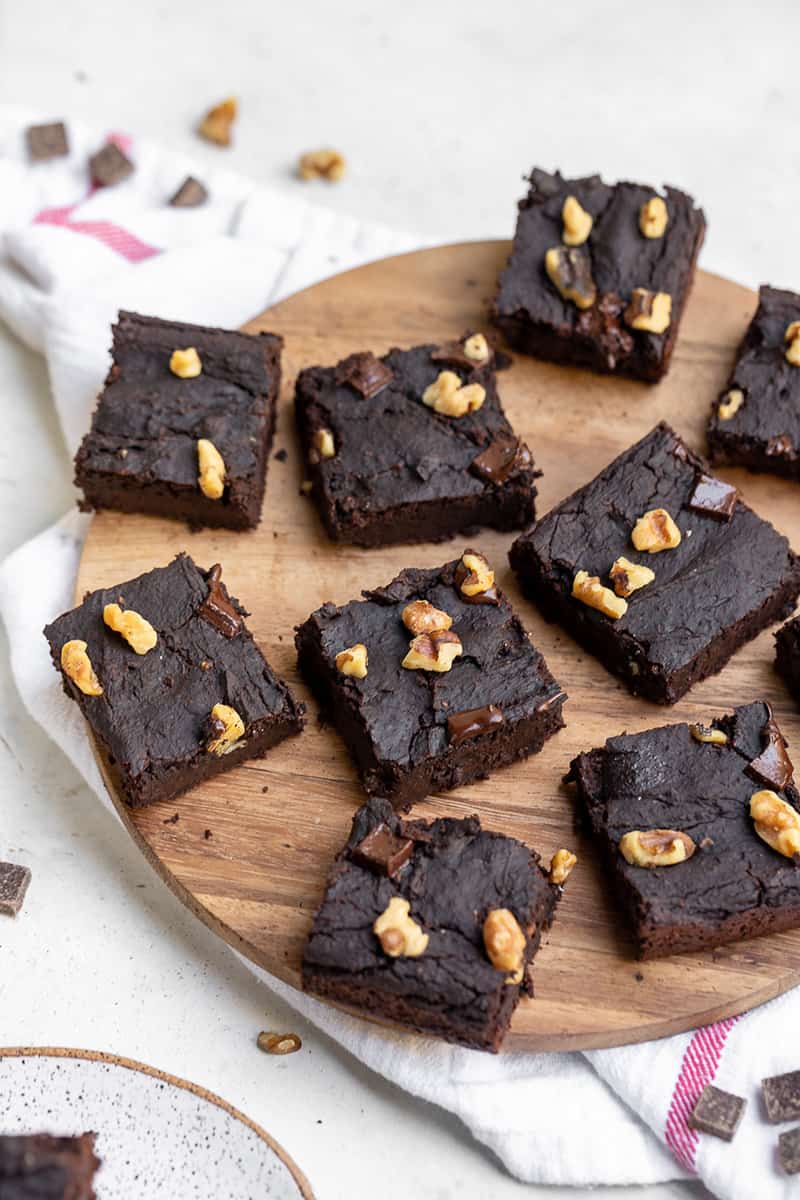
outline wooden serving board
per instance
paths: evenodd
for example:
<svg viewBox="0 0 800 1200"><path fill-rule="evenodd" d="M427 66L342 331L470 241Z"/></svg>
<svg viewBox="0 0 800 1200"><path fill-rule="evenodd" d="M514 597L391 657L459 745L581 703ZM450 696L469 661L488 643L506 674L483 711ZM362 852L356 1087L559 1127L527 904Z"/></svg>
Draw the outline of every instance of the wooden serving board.
<svg viewBox="0 0 800 1200"><path fill-rule="evenodd" d="M170 803L130 813L111 792L122 819L157 871L198 916L239 951L297 987L302 946L333 856L345 841L354 809L364 800L353 769L336 733L316 721L317 709L297 675L292 628L324 601L345 602L367 587L385 584L405 565L432 566L460 554L465 542L366 550L334 545L324 535L313 505L298 493L303 474L290 411L295 374L303 365L332 363L356 349L375 350L443 339L486 325L487 304L509 245L491 242L448 246L386 260L326 281L277 305L247 327L278 332L285 337L284 382L275 448L287 448L289 461L270 461L263 522L256 533L191 532L181 522L104 512L93 519L79 573L76 595L130 578L187 550L202 566L222 562L226 583L251 611L250 625L272 664L310 706L305 734ZM486 554L568 696L565 728L537 755L478 784L436 797L415 808L415 816L480 814L485 826L512 834L537 848L546 860L560 845L575 847L581 861L569 882L553 929L535 962L536 999L520 1002L505 1046L511 1049L567 1049L611 1046L668 1035L747 1010L800 982L800 931L761 938L706 953L640 964L589 843L574 830L573 797L560 781L573 756L620 732L685 720L707 720L739 703L767 696L792 744L800 748L800 718L773 668L772 635L765 633L670 711L635 698L555 625L548 625L520 594L506 560L512 537L488 531L468 540ZM700 451L709 404L728 376L735 348L756 305L753 292L702 272L692 292L669 377L657 387L595 375L515 356L514 366L499 378L504 406L544 472L538 488L540 515L665 417ZM800 508L796 486L774 478L725 470L749 502L800 546Z"/></svg>

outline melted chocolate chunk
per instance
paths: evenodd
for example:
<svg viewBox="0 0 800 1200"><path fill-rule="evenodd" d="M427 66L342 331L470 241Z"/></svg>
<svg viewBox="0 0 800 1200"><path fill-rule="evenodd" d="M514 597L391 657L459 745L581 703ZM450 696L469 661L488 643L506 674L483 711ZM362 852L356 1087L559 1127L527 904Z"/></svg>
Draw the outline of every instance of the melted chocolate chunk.
<svg viewBox="0 0 800 1200"><path fill-rule="evenodd" d="M413 854L414 844L413 839L396 836L384 822L370 831L351 851L352 860L378 874L393 878Z"/></svg>
<svg viewBox="0 0 800 1200"><path fill-rule="evenodd" d="M205 203L208 198L208 191L202 183L192 176L188 176L168 202L171 207L197 207Z"/></svg>
<svg viewBox="0 0 800 1200"><path fill-rule="evenodd" d="M134 172L134 165L114 142L109 142L90 158L89 163L92 180L99 186L113 186L127 178Z"/></svg>
<svg viewBox="0 0 800 1200"><path fill-rule="evenodd" d="M463 583L469 578L471 573L461 559L454 573L454 583L460 597L464 603L473 604L484 604L499 605L499 593L494 585L482 592L474 595L468 595L462 592L461 588Z"/></svg>
<svg viewBox="0 0 800 1200"><path fill-rule="evenodd" d="M738 492L736 488L719 478L701 473L697 478L694 489L688 503L688 507L692 510L728 521L734 512L738 496Z"/></svg>
<svg viewBox="0 0 800 1200"><path fill-rule="evenodd" d="M233 606L221 581L221 564L215 564L210 570L207 577L208 593L205 600L199 610L199 616L211 624L224 636L228 638L236 637L242 628L242 617Z"/></svg>
<svg viewBox="0 0 800 1200"><path fill-rule="evenodd" d="M0 913L15 916L21 909L31 878L31 871L26 867L0 861Z"/></svg>
<svg viewBox="0 0 800 1200"><path fill-rule="evenodd" d="M33 162L46 161L52 158L68 155L69 149L65 125L61 122L29 127L26 131L26 136L29 158Z"/></svg>
<svg viewBox="0 0 800 1200"><path fill-rule="evenodd" d="M466 710L448 717L447 722L450 743L455 746L489 732L496 728L504 722L504 717L501 709L493 703L476 709Z"/></svg>
<svg viewBox="0 0 800 1200"><path fill-rule="evenodd" d="M778 791L784 790L793 777L793 766L786 749L785 742L768 706L769 717L761 732L767 739L767 744L762 753L749 764L750 771L759 779Z"/></svg>
<svg viewBox="0 0 800 1200"><path fill-rule="evenodd" d="M496 439L480 454L472 461L471 470L480 477L490 482L501 483L508 479L514 472L522 468L530 468L532 460L529 448L518 438L503 436Z"/></svg>
<svg viewBox="0 0 800 1200"><path fill-rule="evenodd" d="M370 352L360 352L349 356L338 366L336 377L337 383L349 385L366 399L374 397L393 380L393 373L383 362Z"/></svg>
<svg viewBox="0 0 800 1200"><path fill-rule="evenodd" d="M745 1111L746 1103L744 1099L710 1085L706 1085L689 1117L688 1123L691 1128L710 1134L728 1142L732 1140Z"/></svg>

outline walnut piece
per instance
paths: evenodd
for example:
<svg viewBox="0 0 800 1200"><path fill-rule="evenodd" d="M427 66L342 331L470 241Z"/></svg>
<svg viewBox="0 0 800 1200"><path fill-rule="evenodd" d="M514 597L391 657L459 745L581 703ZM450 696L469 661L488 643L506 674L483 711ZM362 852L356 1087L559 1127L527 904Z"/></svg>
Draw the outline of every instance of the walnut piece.
<svg viewBox="0 0 800 1200"><path fill-rule="evenodd" d="M676 865L687 860L694 854L696 847L692 837L680 831L665 829L655 829L647 831L630 831L620 839L619 850L628 863L635 866L647 868Z"/></svg>
<svg viewBox="0 0 800 1200"><path fill-rule="evenodd" d="M313 447L320 459L329 459L335 456L335 444L332 432L326 428L321 428L314 433L312 440Z"/></svg>
<svg viewBox="0 0 800 1200"><path fill-rule="evenodd" d="M438 630L430 633L425 633L415 636L410 643L409 649L401 664L402 668L427 670L439 673L449 672L456 657L462 654L463 648L458 635L451 630Z"/></svg>
<svg viewBox="0 0 800 1200"><path fill-rule="evenodd" d="M232 751L245 735L245 728L243 720L235 709L222 703L216 703L212 709L208 723L209 730L211 735L206 745L208 751L218 756L224 755Z"/></svg>
<svg viewBox="0 0 800 1200"><path fill-rule="evenodd" d="M198 129L200 135L220 146L229 146L231 142L231 130L237 116L238 110L237 100L233 97L229 97L209 110L199 124Z"/></svg>
<svg viewBox="0 0 800 1200"><path fill-rule="evenodd" d="M578 861L576 855L567 849L562 848L556 851L551 860L549 875L549 879L552 884L559 886L563 886Z"/></svg>
<svg viewBox="0 0 800 1200"><path fill-rule="evenodd" d="M473 551L465 551L461 560L464 566L469 573L459 584L459 589L464 596L473 597L484 593L494 586L495 580L495 575L486 558L482 555Z"/></svg>
<svg viewBox="0 0 800 1200"><path fill-rule="evenodd" d="M647 511L637 521L630 536L636 550L656 553L677 547L681 541L681 533L670 514L662 508Z"/></svg>
<svg viewBox="0 0 800 1200"><path fill-rule="evenodd" d="M575 196L570 195L565 198L562 208L562 220L563 224L562 241L569 246L579 246L586 242L590 234L593 223L593 218L581 205Z"/></svg>
<svg viewBox="0 0 800 1200"><path fill-rule="evenodd" d="M490 348L485 336L481 333L476 333L465 339L463 343L463 349L465 357L477 365L482 365L488 362L491 354Z"/></svg>
<svg viewBox="0 0 800 1200"><path fill-rule="evenodd" d="M195 347L174 350L170 358L169 366L172 373L178 377L186 379L198 377L202 371L202 362Z"/></svg>
<svg viewBox="0 0 800 1200"><path fill-rule="evenodd" d="M719 419L724 420L729 420L738 412L744 400L744 395L741 389L731 389L726 395L725 399L720 400L717 411Z"/></svg>
<svg viewBox="0 0 800 1200"><path fill-rule="evenodd" d="M489 960L496 969L509 973L505 982L511 984L517 984L522 981L524 970L524 953L526 945L526 937L513 913L507 909L493 909L488 912L483 924L483 941Z"/></svg>
<svg viewBox="0 0 800 1200"><path fill-rule="evenodd" d="M624 322L631 328L662 335L671 323L671 297L668 293L660 292L655 293L643 288L634 288L630 301L623 315Z"/></svg>
<svg viewBox="0 0 800 1200"><path fill-rule="evenodd" d="M226 471L224 461L218 450L210 440L202 438L198 440L197 446L199 473L198 480L199 486L204 495L213 500L219 500L224 493Z"/></svg>
<svg viewBox="0 0 800 1200"><path fill-rule="evenodd" d="M342 674L360 679L366 678L368 671L368 651L364 644L358 643L336 654L335 662L336 667Z"/></svg>
<svg viewBox="0 0 800 1200"><path fill-rule="evenodd" d="M133 610L123 610L116 602L105 605L103 612L103 619L106 625L123 637L137 654L144 655L156 646L157 640L157 633L151 624L138 613Z"/></svg>
<svg viewBox="0 0 800 1200"><path fill-rule="evenodd" d="M693 724L688 727L692 738L699 743L721 746L728 744L728 736L721 730L700 724Z"/></svg>
<svg viewBox="0 0 800 1200"><path fill-rule="evenodd" d="M407 604L401 615L403 623L410 632L416 635L436 632L450 629L452 625L452 618L445 612L436 608L429 602L425 600L417 600Z"/></svg>
<svg viewBox="0 0 800 1200"><path fill-rule="evenodd" d="M614 620L618 619L626 613L628 605L626 600L615 595L613 591L601 584L598 576L590 577L585 570L580 570L575 575L572 588L572 596Z"/></svg>
<svg viewBox="0 0 800 1200"><path fill-rule="evenodd" d="M98 696L103 694L103 689L98 680L93 668L87 652L87 643L82 640L76 639L67 642L62 646L60 658L62 668L64 672L84 694L91 696Z"/></svg>
<svg viewBox="0 0 800 1200"><path fill-rule="evenodd" d="M769 790L760 790L753 794L750 801L750 814L755 824L755 831L770 847L786 857L791 858L800 853L800 813L773 791Z"/></svg>
<svg viewBox="0 0 800 1200"><path fill-rule="evenodd" d="M613 564L609 573L617 596L626 597L653 582L655 578L655 572L646 566L630 562L627 558L620 556Z"/></svg>
<svg viewBox="0 0 800 1200"><path fill-rule="evenodd" d="M425 951L429 942L429 936L422 929L420 925L411 918L409 901L394 895L385 910L373 923L373 930L379 940L384 953L390 957L420 957Z"/></svg>
<svg viewBox="0 0 800 1200"><path fill-rule="evenodd" d="M560 246L549 249L546 253L544 261L546 274L564 299L573 303L581 310L587 309L594 304L596 297L596 287L591 274L591 266L588 254L576 247L567 248Z"/></svg>
<svg viewBox="0 0 800 1200"><path fill-rule="evenodd" d="M325 148L308 152L301 155L298 162L298 175L302 180L324 179L330 182L336 182L343 178L346 171L346 160L340 152L329 148Z"/></svg>
<svg viewBox="0 0 800 1200"><path fill-rule="evenodd" d="M422 402L439 414L451 417L458 418L482 408L485 398L485 389L478 383L463 385L459 376L453 371L445 370L440 373L435 381L426 388L422 395Z"/></svg>
<svg viewBox="0 0 800 1200"><path fill-rule="evenodd" d="M295 1033L283 1034L268 1031L264 1031L258 1034L257 1043L258 1048L266 1053L274 1055L284 1055L296 1052L302 1047L301 1037Z"/></svg>
<svg viewBox="0 0 800 1200"><path fill-rule="evenodd" d="M649 239L656 239L662 237L668 224L668 210L665 202L660 196L653 196L641 206L639 214L639 227L643 236Z"/></svg>
<svg viewBox="0 0 800 1200"><path fill-rule="evenodd" d="M788 346L785 355L786 360L793 366L800 366L800 321L795 321L790 323L785 332L784 339Z"/></svg>

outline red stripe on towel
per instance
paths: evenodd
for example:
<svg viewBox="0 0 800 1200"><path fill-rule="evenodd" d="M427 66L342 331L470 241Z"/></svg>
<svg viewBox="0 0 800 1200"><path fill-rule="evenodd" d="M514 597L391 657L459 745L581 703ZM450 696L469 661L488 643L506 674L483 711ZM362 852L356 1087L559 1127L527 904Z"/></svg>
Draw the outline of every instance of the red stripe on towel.
<svg viewBox="0 0 800 1200"><path fill-rule="evenodd" d="M703 1088L714 1080L728 1035L739 1018L734 1017L697 1030L692 1037L685 1051L676 1083L674 1088L665 1126L665 1141L679 1163L693 1174L696 1170L695 1161L699 1138L698 1133L688 1125L688 1119Z"/></svg>

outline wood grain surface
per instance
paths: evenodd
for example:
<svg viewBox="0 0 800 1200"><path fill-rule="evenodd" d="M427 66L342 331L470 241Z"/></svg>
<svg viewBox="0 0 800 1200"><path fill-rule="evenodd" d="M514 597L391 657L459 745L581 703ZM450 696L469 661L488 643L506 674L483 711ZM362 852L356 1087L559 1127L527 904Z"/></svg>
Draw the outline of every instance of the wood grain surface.
<svg viewBox="0 0 800 1200"><path fill-rule="evenodd" d="M365 550L329 543L310 502L298 494L303 472L290 414L294 378L303 365L330 364L357 348L376 351L455 336L470 328L486 327L486 311L506 242L455 244L391 259L341 275L286 300L248 325L285 336L284 378L276 447L288 449L288 462L271 461L262 524L256 533L192 532L176 521L108 513L94 516L75 593L124 581L187 550L203 567L220 560L227 584L252 613L249 624L273 665L310 706L305 734L168 804L129 813L111 792L124 823L160 874L201 919L255 962L297 987L302 946L332 858L345 839L354 809L364 798L337 734L316 722L317 709L297 675L292 628L324 601L345 602L367 587L385 584L404 566L433 566L460 553L464 542ZM478 784L432 798L414 810L415 816L480 814L485 826L512 834L534 846L547 859L561 844L576 848L580 861L567 887L555 924L534 965L536 999L521 1001L506 1042L507 1049L567 1049L611 1046L664 1036L746 1010L800 982L800 931L756 939L708 953L640 964L589 843L575 832L573 796L560 782L572 756L618 733L681 720L704 720L757 697L768 697L791 743L800 744L800 723L792 701L773 669L773 636L766 632L671 710L637 699L519 594L506 560L511 536L486 531L468 541L486 554L567 695L566 727L537 755ZM724 382L757 298L751 291L701 272L687 308L670 374L657 387L595 375L515 356L514 366L500 377L501 397L515 429L524 436L544 474L538 486L541 515L664 417L701 452L709 404ZM800 546L800 492L790 482L726 469L748 502Z"/></svg>

